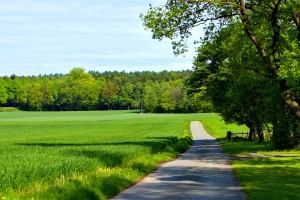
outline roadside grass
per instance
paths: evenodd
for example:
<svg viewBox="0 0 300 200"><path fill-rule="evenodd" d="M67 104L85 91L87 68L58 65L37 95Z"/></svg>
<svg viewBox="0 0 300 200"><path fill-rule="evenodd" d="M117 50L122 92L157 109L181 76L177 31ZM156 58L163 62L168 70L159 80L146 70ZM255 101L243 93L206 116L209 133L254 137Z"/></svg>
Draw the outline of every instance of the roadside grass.
<svg viewBox="0 0 300 200"><path fill-rule="evenodd" d="M247 130L246 127L234 125L235 124L225 124L219 116L214 118L201 120L202 123L206 131L218 140L225 153L233 155L242 154L256 153L271 156L266 158L257 158L242 160L236 160L232 161L233 170L237 178L243 186L243 190L248 196L248 200L255 200L259 199L270 200L279 200L300 199L300 154L299 148L281 151L275 149L270 142L265 142L260 144L256 142L251 142L243 140L238 140L228 141L226 138L226 133L229 129L234 132Z"/></svg>
<svg viewBox="0 0 300 200"><path fill-rule="evenodd" d="M13 107L0 107L0 112L14 112L21 111L17 108Z"/></svg>
<svg viewBox="0 0 300 200"><path fill-rule="evenodd" d="M239 160L233 161L233 168L237 178L244 186L244 190L247 194L249 196L249 200L253 199L276 200L281 200L300 199L300 186L299 182L300 178L300 157L272 157L268 158L256 158L248 160Z"/></svg>
<svg viewBox="0 0 300 200"><path fill-rule="evenodd" d="M189 125L191 121L207 117L214 117L216 114L188 114L184 115L164 114L139 114L129 111L96 111L92 112L32 112L0 113L0 140L0 198L15 199L107 199L133 184L147 174L157 168L160 163L171 160L180 153L185 151L191 143L191 135Z"/></svg>

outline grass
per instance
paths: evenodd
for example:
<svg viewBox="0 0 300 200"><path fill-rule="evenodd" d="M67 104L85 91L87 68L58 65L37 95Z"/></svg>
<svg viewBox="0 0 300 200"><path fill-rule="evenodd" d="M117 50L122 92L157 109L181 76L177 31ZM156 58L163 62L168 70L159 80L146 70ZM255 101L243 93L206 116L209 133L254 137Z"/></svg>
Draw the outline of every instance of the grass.
<svg viewBox="0 0 300 200"><path fill-rule="evenodd" d="M159 163L170 160L188 148L191 141L189 127L190 120L198 120L202 117L214 117L215 114L200 115L196 114L183 115L163 114L140 114L127 111L96 111L94 112L10 112L0 113L1 140L0 145L0 198L13 199L17 198L26 199L38 198L43 199L105 199L110 198L142 177L157 167Z"/></svg>
<svg viewBox="0 0 300 200"><path fill-rule="evenodd" d="M191 142L190 138L189 123L194 120L201 121L205 129L218 140L225 152L232 155L254 153L275 155L268 158L257 158L245 160L236 160L232 162L233 169L237 178L242 184L250 200L263 199L300 199L300 164L299 149L279 151L273 148L271 144L267 142L260 144L243 140L228 141L225 137L228 130L236 132L248 130L246 127L232 124L225 124L217 114L196 114L184 115L162 114L139 114L128 111L110 111L102 112L96 111L92 112L8 112L0 113L0 125L1 129L0 136L0 198L13 199L107 199L133 184L146 174L152 171L162 162L170 160L177 156L179 152L185 151ZM288 157L276 157L276 154L288 154Z"/></svg>
<svg viewBox="0 0 300 200"><path fill-rule="evenodd" d="M12 107L0 107L0 112L14 112L21 111L19 109Z"/></svg>
<svg viewBox="0 0 300 200"><path fill-rule="evenodd" d="M250 142L243 140L228 141L225 137L226 132L230 130L234 132L247 130L246 127L234 125L235 124L226 124L218 117L207 119L202 120L204 128L213 136L218 140L224 151L226 153L233 155L255 153L266 155L275 155L267 158L258 158L243 160L235 160L232 162L232 166L237 179L239 180L244 187L243 189L248 196L249 200L255 200L259 199L270 200L300 199L300 186L299 182L300 178L300 152L298 148L294 149L282 151L279 151L274 148L271 143L267 142L260 144L256 142ZM279 157L280 155L284 155L284 157Z"/></svg>
<svg viewBox="0 0 300 200"><path fill-rule="evenodd" d="M253 199L275 200L277 199L279 200L300 199L300 186L299 182L300 178L300 157L272 157L268 158L256 158L249 160L238 160L233 162L233 168L238 179L244 186L244 190L248 195L250 200Z"/></svg>

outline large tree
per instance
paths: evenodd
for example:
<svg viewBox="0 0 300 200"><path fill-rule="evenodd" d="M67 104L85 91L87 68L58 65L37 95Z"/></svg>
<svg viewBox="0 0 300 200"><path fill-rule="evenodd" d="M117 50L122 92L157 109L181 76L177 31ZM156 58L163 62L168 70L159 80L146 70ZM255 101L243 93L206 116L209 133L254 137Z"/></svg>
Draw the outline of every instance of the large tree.
<svg viewBox="0 0 300 200"><path fill-rule="evenodd" d="M146 14L141 16L145 27L152 31L152 38L160 40L164 38L168 38L172 40L175 55L186 52L186 40L192 34L191 30L195 27L204 24L206 29L206 36L203 41L215 37L224 28L231 24L236 24L240 27L235 31L243 30L248 39L259 55L261 64L264 67L263 72L267 73L273 82L277 82L279 86L283 101L284 101L293 115L300 119L300 108L299 83L300 77L299 70L300 66L299 62L300 56L300 1L296 0L193 0L167 0L166 4L162 6L154 7L150 5L150 9ZM243 42L240 46L242 49Z"/></svg>
<svg viewBox="0 0 300 200"><path fill-rule="evenodd" d="M190 78L185 81L190 93L194 93L205 92L205 96L209 96L213 103L215 111L219 113L227 123L232 123L245 124L249 127L251 137L253 132L257 132L259 136L259 141L263 141L262 127L264 123L268 123L265 119L265 112L267 105L266 100L270 97L265 93L274 87L267 74L262 71L258 74L256 69L264 68L260 66L260 62L255 62L252 60L259 60L247 42L243 42L243 48L236 48L237 44L242 42L243 35L236 39L238 32L233 32L234 27L233 25L220 32L219 36L212 41L208 41L198 49L198 53L194 62L194 72Z"/></svg>

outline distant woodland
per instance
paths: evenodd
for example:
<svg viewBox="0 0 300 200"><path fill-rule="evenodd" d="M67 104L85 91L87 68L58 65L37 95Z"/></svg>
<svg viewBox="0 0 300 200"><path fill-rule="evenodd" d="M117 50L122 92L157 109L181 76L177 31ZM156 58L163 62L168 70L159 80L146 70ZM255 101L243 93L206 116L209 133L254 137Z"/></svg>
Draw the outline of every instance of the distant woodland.
<svg viewBox="0 0 300 200"><path fill-rule="evenodd" d="M172 71L152 72L148 71L140 72L102 72L92 71L86 72L81 68L74 68L68 75L56 74L33 76L15 76L15 75L0 77L0 107L15 107L21 110L32 111L69 111L92 110L112 110L137 109L142 112L161 113L180 113L203 112L208 112L212 111L212 106L209 100L205 99L204 95L200 93L188 95L184 85L185 81L193 72L189 70L181 71Z"/></svg>

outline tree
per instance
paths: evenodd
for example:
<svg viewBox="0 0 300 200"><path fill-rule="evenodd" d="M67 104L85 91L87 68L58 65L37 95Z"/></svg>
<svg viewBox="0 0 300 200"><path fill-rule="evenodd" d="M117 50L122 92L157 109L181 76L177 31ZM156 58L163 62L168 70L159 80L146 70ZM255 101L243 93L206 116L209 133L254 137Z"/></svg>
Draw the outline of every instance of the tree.
<svg viewBox="0 0 300 200"><path fill-rule="evenodd" d="M101 88L100 95L100 100L106 105L108 110L112 109L115 105L117 102L117 96L119 88L110 81L107 81L103 87Z"/></svg>
<svg viewBox="0 0 300 200"><path fill-rule="evenodd" d="M21 77L14 75L10 77L5 77L0 80L2 89L0 94L1 100L3 106L15 106L22 110L43 110L47 111L56 110L72 110L113 109L141 109L142 112L145 108L149 112L181 112L188 107L190 111L196 109L190 109L191 104L187 105L186 91L183 89L182 80L192 73L190 70L177 71L149 72L151 71L141 72L132 72L128 73L115 71L102 73L94 71L87 73L81 68L75 68L70 71L69 75L55 74L35 76ZM167 110L161 108L161 102L162 94L167 93Z"/></svg>
<svg viewBox="0 0 300 200"><path fill-rule="evenodd" d="M27 78L24 78L20 79L14 79L14 81L16 80L20 80L20 84L16 94L15 97L16 98L15 101L17 105L20 109L28 109L28 96L29 90L31 86L30 80Z"/></svg>
<svg viewBox="0 0 300 200"><path fill-rule="evenodd" d="M5 104L7 100L8 94L7 96L6 90L5 83L3 79L1 77L0 79L0 104Z"/></svg>
<svg viewBox="0 0 300 200"><path fill-rule="evenodd" d="M155 108L157 107L158 99L155 91L153 87L149 84L145 84L144 89L144 91L143 95L144 93L143 99L145 110L148 112L155 112Z"/></svg>
<svg viewBox="0 0 300 200"><path fill-rule="evenodd" d="M254 132L258 133L259 141L263 142L263 128L269 124L273 125L274 134L273 137L274 143L277 148L282 148L291 147L299 142L299 134L295 127L295 120L290 115L281 97L280 85L275 81L272 80L272 75L267 72L259 61L260 57L256 53L255 49L250 47L249 43L242 41L243 36L236 37L237 34L244 34L237 32L233 32L234 26L232 25L221 31L218 36L211 41L207 42L198 49L198 53L194 63L194 72L190 78L185 81L190 93L194 93L205 92L206 96L210 97L214 105L214 109L219 113L227 123L246 124L250 130L250 140L254 136ZM244 44L242 48L237 48L239 42ZM285 119L291 119L289 122Z"/></svg>
<svg viewBox="0 0 300 200"><path fill-rule="evenodd" d="M181 80L175 80L171 82L172 88L170 92L170 104L171 102L173 112L180 113L186 112L186 91L184 90L183 83Z"/></svg>
<svg viewBox="0 0 300 200"><path fill-rule="evenodd" d="M67 80L58 80L56 84L57 84L58 96L55 103L59 108L61 110L74 110L74 102L73 98L72 91L71 81Z"/></svg>
<svg viewBox="0 0 300 200"><path fill-rule="evenodd" d="M73 97L75 101L74 103L76 104L75 109L78 110L91 110L96 108L94 107L98 104L99 98L99 92L98 94L99 89L98 85L95 80L91 81L80 80L82 81L77 81L73 83Z"/></svg>
<svg viewBox="0 0 300 200"><path fill-rule="evenodd" d="M186 39L190 36L193 28L202 24L206 24L207 37L203 40L213 38L219 33L221 29L231 24L237 24L237 32L242 29L260 57L261 64L264 68L263 71L271 75L270 79L278 84L284 101L292 113L300 120L300 98L297 93L299 86L298 82L300 78L298 73L299 69L300 43L300 2L297 0L268 0L264 1L256 0L214 0L210 1L204 0L184 0L180 1L174 0L168 0L164 6L154 7L151 4L149 10L145 15L140 15L145 27L152 31L152 38L160 40L164 38L168 38L172 40L174 52L176 54L184 53L187 49L185 43ZM237 47L242 48L242 43Z"/></svg>
<svg viewBox="0 0 300 200"><path fill-rule="evenodd" d="M80 80L84 80L88 81L93 79L92 75L88 73L85 72L85 69L81 68L74 68L70 71L69 78L74 81Z"/></svg>
<svg viewBox="0 0 300 200"><path fill-rule="evenodd" d="M133 97L134 101L133 102L134 106L136 109L140 109L140 112L143 112L144 107L143 96L144 88L142 82L136 82L138 83L134 84L133 91Z"/></svg>
<svg viewBox="0 0 300 200"><path fill-rule="evenodd" d="M44 110L53 110L54 108L54 104L58 96L57 91L54 85L54 82L49 80L45 80L42 84L41 87L41 91L43 95L43 106Z"/></svg>
<svg viewBox="0 0 300 200"><path fill-rule="evenodd" d="M129 109L131 108L133 101L133 84L129 83L131 82L126 82L125 84L121 86L120 91L119 98L119 102L122 108Z"/></svg>
<svg viewBox="0 0 300 200"><path fill-rule="evenodd" d="M14 79L8 78L6 79L5 80L6 85L7 99L7 106L14 107L16 106L16 102L15 101L17 92L19 87L20 87L20 83L18 81L14 81L19 79L12 78ZM12 77L14 77L13 75Z"/></svg>
<svg viewBox="0 0 300 200"><path fill-rule="evenodd" d="M41 90L42 84L38 82L34 82L32 86L29 91L28 98L28 104L30 108L30 110L36 110L41 111L43 106L43 94Z"/></svg>
<svg viewBox="0 0 300 200"><path fill-rule="evenodd" d="M186 102L187 110L188 113L196 112L203 113L207 113L214 112L213 104L211 99L212 98L207 95L206 94L206 90L204 86L203 89L196 93L195 93L188 95L189 97Z"/></svg>

